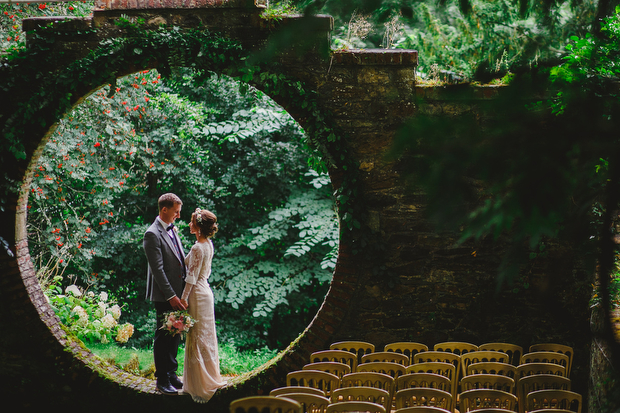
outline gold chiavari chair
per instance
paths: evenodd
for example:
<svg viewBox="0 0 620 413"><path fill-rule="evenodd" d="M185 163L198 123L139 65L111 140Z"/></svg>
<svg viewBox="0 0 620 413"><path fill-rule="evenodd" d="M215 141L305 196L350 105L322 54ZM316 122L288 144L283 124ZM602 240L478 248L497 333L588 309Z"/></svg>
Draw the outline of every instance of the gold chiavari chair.
<svg viewBox="0 0 620 413"><path fill-rule="evenodd" d="M438 407L454 412L453 399L451 393L442 390L422 387L399 390L395 395L395 406L397 411L402 408L421 405Z"/></svg>
<svg viewBox="0 0 620 413"><path fill-rule="evenodd" d="M384 407L378 404L369 402L359 401L350 401L346 402L333 403L328 406L326 413L387 413Z"/></svg>
<svg viewBox="0 0 620 413"><path fill-rule="evenodd" d="M569 363L569 357L566 355L561 353L546 351L538 351L524 354L521 358L520 365L531 363L550 363L560 365L565 368L564 376L568 377L567 367Z"/></svg>
<svg viewBox="0 0 620 413"><path fill-rule="evenodd" d="M362 341L342 341L340 342L332 343L330 346L330 350L339 350L348 351L357 355L357 363L360 364L361 362L361 358L363 355L371 353L375 351L375 348L374 344Z"/></svg>
<svg viewBox="0 0 620 413"><path fill-rule="evenodd" d="M526 397L526 411L530 412L539 409L563 409L578 413L581 413L582 403L582 397L580 394L566 390L560 390L548 389L530 392Z"/></svg>
<svg viewBox="0 0 620 413"><path fill-rule="evenodd" d="M326 413L328 405L330 404L330 400L323 396L307 393L288 393L276 396L277 397L281 397L293 400L300 404L304 413Z"/></svg>
<svg viewBox="0 0 620 413"><path fill-rule="evenodd" d="M572 369L572 363L574 352L572 347L565 345L553 343L539 343L539 344L530 345L529 352L547 351L560 353L566 355L568 358L568 365L564 367L566 367L566 377L570 377L571 367Z"/></svg>
<svg viewBox="0 0 620 413"><path fill-rule="evenodd" d="M460 399L459 411L463 413L471 411L476 411L483 408L498 408L510 411L516 411L517 403L517 397L513 394L501 390L487 389L473 389L459 393L459 401Z"/></svg>
<svg viewBox="0 0 620 413"><path fill-rule="evenodd" d="M428 346L424 344L420 343L412 342L396 342L388 344L384 347L384 351L390 352L394 352L398 353L403 354L409 357L409 364L413 363L413 356L419 352L428 351Z"/></svg>
<svg viewBox="0 0 620 413"><path fill-rule="evenodd" d="M252 396L234 400L230 404L229 409L230 413L248 413L257 411L263 413L303 413L301 405L296 401L289 399L271 396Z"/></svg>
<svg viewBox="0 0 620 413"><path fill-rule="evenodd" d="M410 364L410 360L408 356L399 353L391 352L374 352L369 354L365 354L361 359L361 363L378 362L391 362L396 363L402 365L406 367Z"/></svg>
<svg viewBox="0 0 620 413"><path fill-rule="evenodd" d="M508 343L486 343L478 346L478 351L498 351L506 353L510 358L510 364L517 366L520 361L520 357L524 354L522 347L514 344Z"/></svg>
<svg viewBox="0 0 620 413"><path fill-rule="evenodd" d="M349 351L339 350L323 350L312 353L310 357L310 363L321 362L338 362L346 364L350 366L351 372L355 372L358 363L357 359L357 355Z"/></svg>
<svg viewBox="0 0 620 413"><path fill-rule="evenodd" d="M325 392L322 390L316 388L303 386L286 386L284 387L276 388L270 391L269 396L278 396L283 394L294 393L307 393L321 396L325 397Z"/></svg>
<svg viewBox="0 0 620 413"><path fill-rule="evenodd" d="M571 391L571 380L568 378L563 376L551 374L534 374L526 376L520 378L517 385L517 395L520 402L519 405L519 410L521 413L525 413L525 402L528 394L533 391L549 389L566 390Z"/></svg>
<svg viewBox="0 0 620 413"><path fill-rule="evenodd" d="M357 387L342 387L333 391L331 397L331 402L334 403L349 401L363 401L376 403L384 406L387 412L391 411L392 403L391 393L381 388L364 386L359 386Z"/></svg>
<svg viewBox="0 0 620 413"><path fill-rule="evenodd" d="M347 364L342 363L338 362L318 362L314 363L310 363L303 366L301 370L315 370L327 372L335 375L341 378L346 374L351 373L351 367Z"/></svg>
<svg viewBox="0 0 620 413"><path fill-rule="evenodd" d="M340 378L333 374L321 371L313 370L300 370L287 373L287 377L286 386L303 386L316 388L325 392L325 396L328 398L333 390L340 387Z"/></svg>
<svg viewBox="0 0 620 413"><path fill-rule="evenodd" d="M470 364L474 363L485 362L499 362L508 364L509 358L507 354L502 352L494 351L476 351L461 355L460 362L462 370L462 375L463 377L467 375L467 368Z"/></svg>

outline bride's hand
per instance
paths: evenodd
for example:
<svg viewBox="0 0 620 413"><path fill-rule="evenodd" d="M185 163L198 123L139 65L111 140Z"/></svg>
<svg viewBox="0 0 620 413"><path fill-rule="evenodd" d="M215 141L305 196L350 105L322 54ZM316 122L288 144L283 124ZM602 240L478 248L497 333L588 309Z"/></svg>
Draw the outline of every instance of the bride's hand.
<svg viewBox="0 0 620 413"><path fill-rule="evenodd" d="M181 302L186 309L189 307L188 304L189 303L185 300L181 299Z"/></svg>

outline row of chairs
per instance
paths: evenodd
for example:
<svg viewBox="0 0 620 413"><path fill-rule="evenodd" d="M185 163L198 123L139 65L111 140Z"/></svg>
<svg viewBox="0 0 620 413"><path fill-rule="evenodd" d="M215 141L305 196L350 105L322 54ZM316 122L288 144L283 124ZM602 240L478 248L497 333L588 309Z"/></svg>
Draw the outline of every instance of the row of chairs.
<svg viewBox="0 0 620 413"><path fill-rule="evenodd" d="M358 341L337 342L330 346L330 350L317 351L311 355L311 363L302 368L309 370L320 370L332 373L341 378L346 374L353 372L380 372L390 375L396 379L396 390L403 387L398 383L400 377L414 373L433 373L448 377L451 381L450 390L455 401L459 390L469 390L461 386L461 379L474 374L488 374L508 376L516 383L512 387L515 395L520 396L519 391L529 391L534 383L527 380L517 387L516 382L522 377L538 374L560 376L568 379L568 370L571 366L573 352L571 347L557 344L538 344L530 347L531 353L523 354L521 347L506 343L490 343L478 346L469 343L457 342L438 343L431 352L426 345L419 343L400 342L386 345L383 352L374 352L374 344ZM550 379L542 376L543 382L537 387L546 389ZM570 390L569 384L559 388L554 383L554 388ZM514 365L516 358L520 364Z"/></svg>
<svg viewBox="0 0 620 413"><path fill-rule="evenodd" d="M435 372L428 372L427 369L439 369L443 371L454 371L454 366L447 363L421 363L408 368L419 366L420 371L407 374L395 378L388 374L377 372L357 372L345 374L342 378L326 371L312 370L293 371L287 374L287 387L274 390L272 395L293 391L301 387L318 389L322 395L334 402L343 401L341 397L363 396L370 401L382 404L386 410L390 412L390 406L397 408L407 407L411 404L420 404L422 400L434 400L434 404L453 411L458 406L460 411L473 410L472 406L477 405L496 404L510 410L515 410L518 405L520 412L525 412L530 401L533 406L547 403L537 398L527 399L536 391L546 389L557 391L564 396L558 404L581 410L581 395L570 391L570 379L552 374L534 374L521 377L517 387L513 378L496 374L473 374L460 379L460 392L454 392L455 387L452 378Z"/></svg>
<svg viewBox="0 0 620 413"><path fill-rule="evenodd" d="M376 413L454 413L451 403L451 394L437 389L416 388L403 390L397 393L396 403L393 407L372 400L373 390L378 397L388 397L384 394L380 396L380 389L366 388L343 388L333 394L331 399L302 387L297 388L279 388L268 396L256 396L234 400L230 406L230 413L351 413L355 412ZM514 395L497 390L477 389L461 393L462 406L458 410L463 413L469 412L484 413L506 413L515 411L516 402ZM573 413L582 411L565 409L575 397L569 392L558 390L540 390L529 394L527 400L527 412L532 413Z"/></svg>
<svg viewBox="0 0 620 413"><path fill-rule="evenodd" d="M491 351L503 353L507 356L501 357L504 361L515 366L525 363L539 361L550 362L563 365L566 370L565 375L569 378L574 354L572 347L565 345L553 343L543 343L530 345L528 353L524 353L522 347L511 343L487 343L480 345L464 342L443 342L434 345L432 351L437 352L451 353L459 356L463 356L475 352ZM396 353L405 357L394 356L393 361L406 366L415 363L415 356L420 353L429 351L429 347L425 344L413 342L398 342L387 344L381 352L376 351L374 344L361 341L342 341L330 345L330 350L343 350L357 355L356 364L372 361L377 361L376 358L383 353Z"/></svg>
<svg viewBox="0 0 620 413"><path fill-rule="evenodd" d="M327 390L358 381L369 382L373 380L377 382L383 380L383 387L393 393L399 390L412 387L434 387L450 392L455 398L459 389L466 390L484 387L507 391L517 396L539 388L554 388L570 390L572 380L562 375L563 367L547 363L529 363L516 367L498 362L490 362L474 363L468 366L467 375L459 379L454 365L446 362L422 362L406 367L403 372L388 362L376 362L360 364L356 372L351 373L348 364L331 362L318 362L306 364L301 371L289 372L286 382L298 385L321 383Z"/></svg>

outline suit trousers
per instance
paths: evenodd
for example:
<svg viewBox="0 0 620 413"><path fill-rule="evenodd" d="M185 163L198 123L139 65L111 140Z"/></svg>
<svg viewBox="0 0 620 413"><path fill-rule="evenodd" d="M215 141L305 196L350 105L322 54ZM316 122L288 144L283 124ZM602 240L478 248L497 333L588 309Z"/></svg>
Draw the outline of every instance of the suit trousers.
<svg viewBox="0 0 620 413"><path fill-rule="evenodd" d="M166 381L168 373L176 372L178 367L177 356L181 336L178 334L173 336L165 330L161 328L164 322L164 314L173 310L171 306L168 302L154 302L157 316L157 325L154 337L153 347L155 370L155 375L157 378L161 377Z"/></svg>

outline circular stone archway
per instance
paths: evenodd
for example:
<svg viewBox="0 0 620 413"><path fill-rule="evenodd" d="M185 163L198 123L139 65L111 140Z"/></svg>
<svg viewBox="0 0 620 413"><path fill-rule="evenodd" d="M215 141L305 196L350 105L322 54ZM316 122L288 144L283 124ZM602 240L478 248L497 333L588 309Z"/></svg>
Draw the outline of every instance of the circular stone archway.
<svg viewBox="0 0 620 413"><path fill-rule="evenodd" d="M333 139L333 129L322 119L321 110L312 93L303 89L301 83L277 72L267 72L264 67L254 73L245 63L243 50L220 39L198 35L189 39L181 36L169 44L169 36L153 37L145 33L144 37L125 41L122 48L117 45L100 46L91 56L60 67L55 83L43 80L27 87L24 81L29 78L42 79L31 71L14 76L6 96L11 93L17 94L24 107L31 107L33 111L23 112L17 104L14 109L2 107L4 131L15 133L14 149L22 142L25 160L10 155L2 170L20 187L18 197L10 197L1 219L11 225L3 226L1 237L8 243L3 250L0 292L5 326L1 349L13 362L4 366L1 376L9 379L11 396L21 398L25 407L45 407L52 401L66 406L95 405L105 410L117 405L143 409L164 410L172 407L197 408L190 398L167 398L155 392L154 381L134 376L103 363L62 329L38 282L29 252L26 232L28 189L36 163L59 118L84 97L113 79L133 72L158 66L158 62L170 62L170 54L182 55L184 63L232 74L237 73L285 107L323 149L335 146L326 139ZM208 405L214 411L226 411L231 400L251 394L260 394L284 383L286 372L301 368L311 352L323 349L332 340L348 304L348 298L355 287L354 271L347 270L348 248L341 243L338 261L330 289L320 310L309 326L291 345L268 364L219 391ZM346 163L341 161L339 166L331 165L330 174L333 183L341 183L348 178L342 171ZM134 51L138 48L144 50L147 60ZM88 78L83 73L98 73ZM334 154L327 153L327 158L334 159ZM206 50L212 53L205 59Z"/></svg>

